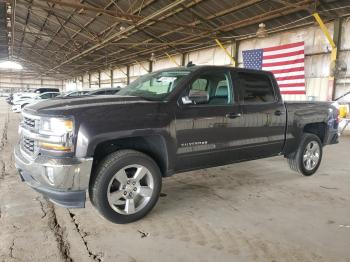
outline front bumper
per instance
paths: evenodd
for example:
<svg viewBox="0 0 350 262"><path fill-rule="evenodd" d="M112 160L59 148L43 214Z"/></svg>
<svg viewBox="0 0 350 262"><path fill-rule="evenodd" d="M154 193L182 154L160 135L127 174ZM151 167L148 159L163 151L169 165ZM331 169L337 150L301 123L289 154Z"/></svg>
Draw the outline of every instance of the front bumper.
<svg viewBox="0 0 350 262"><path fill-rule="evenodd" d="M15 165L20 174L22 181L26 182L31 187L45 196L52 202L67 208L76 208L85 206L86 195L86 191L88 188L93 158L86 159L66 158L51 158L39 155L33 159L31 159L22 152L19 145L16 145L14 152L15 158Z"/></svg>

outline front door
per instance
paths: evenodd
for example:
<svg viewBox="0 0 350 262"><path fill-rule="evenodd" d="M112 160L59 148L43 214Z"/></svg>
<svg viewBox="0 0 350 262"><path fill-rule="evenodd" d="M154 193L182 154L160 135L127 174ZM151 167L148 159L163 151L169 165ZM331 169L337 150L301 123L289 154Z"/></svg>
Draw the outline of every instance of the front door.
<svg viewBox="0 0 350 262"><path fill-rule="evenodd" d="M177 161L176 162L176 171L188 170L197 168L221 165L229 163L234 161L240 157L234 150L236 146L235 141L240 138L237 130L240 124L241 109L237 102L236 97L229 70L225 69L212 69L209 71L205 71L196 76L190 83L179 100L179 106L176 113ZM189 104L185 104L181 98L187 97L191 98L190 94L194 92L200 92L205 99L194 101Z"/></svg>

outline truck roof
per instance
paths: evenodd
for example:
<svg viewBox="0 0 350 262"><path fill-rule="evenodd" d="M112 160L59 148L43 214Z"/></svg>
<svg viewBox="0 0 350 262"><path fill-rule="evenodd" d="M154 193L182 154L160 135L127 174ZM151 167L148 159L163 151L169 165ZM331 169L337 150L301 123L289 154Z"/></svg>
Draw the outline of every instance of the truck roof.
<svg viewBox="0 0 350 262"><path fill-rule="evenodd" d="M188 66L172 67L170 68L153 71L154 72L158 72L174 70L179 71L196 71L202 69L214 69L218 68L231 69L235 70L244 71L252 73L262 73L272 74L270 71L260 70L243 68L239 67L235 67L227 65L190 65L192 66Z"/></svg>

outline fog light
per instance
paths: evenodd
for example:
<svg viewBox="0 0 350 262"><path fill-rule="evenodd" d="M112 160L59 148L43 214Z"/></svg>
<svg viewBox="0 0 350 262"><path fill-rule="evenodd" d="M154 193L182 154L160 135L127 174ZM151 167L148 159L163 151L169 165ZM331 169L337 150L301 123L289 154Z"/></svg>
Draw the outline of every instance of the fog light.
<svg viewBox="0 0 350 262"><path fill-rule="evenodd" d="M46 167L46 175L48 179L50 184L53 185L55 181L54 180L54 171L52 167Z"/></svg>

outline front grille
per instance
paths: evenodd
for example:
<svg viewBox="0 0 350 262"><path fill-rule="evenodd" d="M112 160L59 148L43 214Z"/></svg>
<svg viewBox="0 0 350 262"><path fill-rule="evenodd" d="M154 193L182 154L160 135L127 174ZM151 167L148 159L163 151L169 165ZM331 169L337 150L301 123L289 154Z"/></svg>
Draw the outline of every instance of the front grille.
<svg viewBox="0 0 350 262"><path fill-rule="evenodd" d="M24 137L22 139L22 147L27 153L34 154L36 151L36 142L32 139Z"/></svg>
<svg viewBox="0 0 350 262"><path fill-rule="evenodd" d="M25 116L24 118L23 116L23 124L27 127L31 129L35 129L36 125L36 120Z"/></svg>

